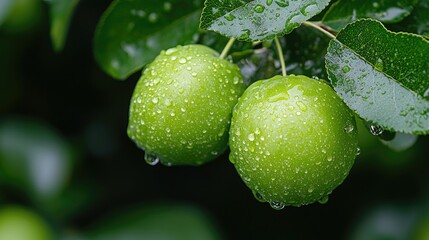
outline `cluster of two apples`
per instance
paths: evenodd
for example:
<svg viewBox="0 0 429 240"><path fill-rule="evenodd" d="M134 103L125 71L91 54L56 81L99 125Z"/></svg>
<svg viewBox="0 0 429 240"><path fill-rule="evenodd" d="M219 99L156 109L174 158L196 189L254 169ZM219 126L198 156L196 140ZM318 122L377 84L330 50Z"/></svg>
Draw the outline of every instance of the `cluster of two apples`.
<svg viewBox="0 0 429 240"><path fill-rule="evenodd" d="M153 164L159 161L166 165L199 165L216 158L226 150L229 142L230 160L245 183L259 200L269 202L273 208L280 209L286 206L300 206L319 201L326 201L328 195L344 180L352 166L357 152L357 134L354 116L332 89L324 82L303 76L276 76L270 79L257 81L246 88L240 70L235 64L220 58L217 52L203 45L187 45L165 50L150 64L146 67L134 91L130 106L128 135L145 153L146 160Z"/></svg>

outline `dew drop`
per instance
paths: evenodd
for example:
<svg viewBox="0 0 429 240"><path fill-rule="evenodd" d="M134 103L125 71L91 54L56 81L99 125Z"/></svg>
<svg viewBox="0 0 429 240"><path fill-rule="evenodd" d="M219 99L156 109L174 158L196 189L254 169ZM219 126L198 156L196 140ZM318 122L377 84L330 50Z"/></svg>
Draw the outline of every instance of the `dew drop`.
<svg viewBox="0 0 429 240"><path fill-rule="evenodd" d="M290 97L288 93L284 92L283 92L281 93L280 93L276 95L269 97L268 100L269 102L273 102L273 103L275 102L288 100Z"/></svg>
<svg viewBox="0 0 429 240"><path fill-rule="evenodd" d="M408 115L408 111L404 110L401 110L399 114L401 114L399 115L404 117Z"/></svg>
<svg viewBox="0 0 429 240"><path fill-rule="evenodd" d="M347 73L352 69L348 66L346 65L342 67L342 71L345 73Z"/></svg>
<svg viewBox="0 0 429 240"><path fill-rule="evenodd" d="M255 137L253 133L252 133L248 135L248 139L251 141L254 141L255 139Z"/></svg>
<svg viewBox="0 0 429 240"><path fill-rule="evenodd" d="M272 201L274 202L270 202L271 207L276 210L282 210L285 206L285 204L278 202Z"/></svg>
<svg viewBox="0 0 429 240"><path fill-rule="evenodd" d="M318 200L319 203L322 204L326 204L328 202L329 198L329 196L327 195Z"/></svg>
<svg viewBox="0 0 429 240"><path fill-rule="evenodd" d="M266 201L262 196L262 195L255 191L253 191L253 194L256 200L258 200L260 202L266 202Z"/></svg>
<svg viewBox="0 0 429 240"><path fill-rule="evenodd" d="M301 111L302 110L304 113L307 109L307 108L306 104L300 101L299 102L298 100L297 105Z"/></svg>
<svg viewBox="0 0 429 240"><path fill-rule="evenodd" d="M235 16L231 14L227 15L225 17L226 20L231 21L235 19Z"/></svg>
<svg viewBox="0 0 429 240"><path fill-rule="evenodd" d="M152 166L153 166L159 163L159 158L155 155L151 153L147 152L145 152L144 157L145 160L147 164L151 165Z"/></svg>
<svg viewBox="0 0 429 240"><path fill-rule="evenodd" d="M259 4L254 7L254 11L258 13L262 13L265 9L266 8L262 5Z"/></svg>
<svg viewBox="0 0 429 240"><path fill-rule="evenodd" d="M167 55L171 55L173 53L177 51L177 49L175 48L171 48L167 50L166 50L165 54Z"/></svg>
<svg viewBox="0 0 429 240"><path fill-rule="evenodd" d="M383 133L383 129L380 126L376 125L371 125L369 129L372 135L377 136Z"/></svg>
<svg viewBox="0 0 429 240"><path fill-rule="evenodd" d="M383 60L380 58L378 58L376 63L375 64L375 68L381 71L383 71L384 65Z"/></svg>
<svg viewBox="0 0 429 240"><path fill-rule="evenodd" d="M351 124L348 125L344 127L344 132L346 133L350 133L354 130L354 126Z"/></svg>
<svg viewBox="0 0 429 240"><path fill-rule="evenodd" d="M233 84L235 84L235 85L239 83L239 78L238 77L234 77L233 80Z"/></svg>
<svg viewBox="0 0 429 240"><path fill-rule="evenodd" d="M289 2L288 1L280 0L281 1L276 1L276 4L281 7L285 7L289 6Z"/></svg>
<svg viewBox="0 0 429 240"><path fill-rule="evenodd" d="M273 0L267 0L266 4L269 6L273 3Z"/></svg>
<svg viewBox="0 0 429 240"><path fill-rule="evenodd" d="M184 64L188 61L184 58L180 58L179 61L179 63Z"/></svg>
<svg viewBox="0 0 429 240"><path fill-rule="evenodd" d="M358 147L357 146L356 156L360 155L361 153L361 149Z"/></svg>
<svg viewBox="0 0 429 240"><path fill-rule="evenodd" d="M158 98L154 97L152 100L152 102L156 104L157 102L158 104Z"/></svg>
<svg viewBox="0 0 429 240"><path fill-rule="evenodd" d="M309 188L308 191L308 193L311 193L315 190L313 188Z"/></svg>

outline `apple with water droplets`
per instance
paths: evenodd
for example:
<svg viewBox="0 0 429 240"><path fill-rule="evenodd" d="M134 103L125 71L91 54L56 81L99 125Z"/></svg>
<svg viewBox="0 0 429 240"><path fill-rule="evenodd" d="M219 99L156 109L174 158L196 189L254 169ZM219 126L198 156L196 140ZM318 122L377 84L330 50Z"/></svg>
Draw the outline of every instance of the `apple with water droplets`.
<svg viewBox="0 0 429 240"><path fill-rule="evenodd" d="M245 89L242 75L238 67L227 60L219 58L219 54L210 48L202 45L188 45L174 47L163 52L150 64L145 68L142 75L135 88L131 101L129 115L128 135L137 145L145 151L145 159L151 164L155 164L159 161L165 165L199 165L214 159L224 152L227 148L228 138L228 132L230 124L232 109Z"/></svg>
<svg viewBox="0 0 429 240"><path fill-rule="evenodd" d="M316 202L326 202L329 194L342 183L350 171L357 153L358 145L357 131L354 114L342 101L329 85L321 81L302 76L289 75L285 77L277 76L267 80L261 80L254 83L244 92L234 109L231 123L229 144L231 150L230 159L244 182L253 192L258 200L269 202L273 208L280 209L286 206L298 206L310 204Z"/></svg>

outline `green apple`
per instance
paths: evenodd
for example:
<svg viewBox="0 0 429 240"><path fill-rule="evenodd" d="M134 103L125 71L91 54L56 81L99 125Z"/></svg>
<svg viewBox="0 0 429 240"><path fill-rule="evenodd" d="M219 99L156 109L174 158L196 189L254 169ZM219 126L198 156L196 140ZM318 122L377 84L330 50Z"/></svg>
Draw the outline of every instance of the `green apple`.
<svg viewBox="0 0 429 240"><path fill-rule="evenodd" d="M331 88L323 82L303 76L290 75L285 77L277 76L267 80L258 81L251 85L244 93L234 109L230 131L230 159L244 182L254 193L259 200L269 202L273 208L280 209L286 206L299 206L309 204L317 201L324 202L332 191L343 182L352 166L357 153L357 133L354 115Z"/></svg>
<svg viewBox="0 0 429 240"><path fill-rule="evenodd" d="M50 240L54 239L52 231L40 216L33 212L25 208L18 206L5 206L0 209L0 239L11 240Z"/></svg>
<svg viewBox="0 0 429 240"><path fill-rule="evenodd" d="M216 158L227 148L228 136L232 110L245 88L242 75L238 67L225 59L220 59L217 52L203 45L187 45L173 48L164 51L150 64L146 67L134 91L130 106L128 132L129 137L141 148L146 152L145 158L149 163L154 164L159 161L166 165L199 165Z"/></svg>

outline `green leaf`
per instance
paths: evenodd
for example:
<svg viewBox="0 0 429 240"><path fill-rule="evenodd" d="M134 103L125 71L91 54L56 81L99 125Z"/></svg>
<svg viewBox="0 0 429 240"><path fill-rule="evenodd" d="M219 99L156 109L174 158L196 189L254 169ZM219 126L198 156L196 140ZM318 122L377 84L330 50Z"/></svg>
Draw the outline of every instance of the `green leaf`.
<svg viewBox="0 0 429 240"><path fill-rule="evenodd" d="M394 23L400 21L410 14L418 0L347 0L340 0L332 5L321 21L326 25L337 31L341 30L343 28L349 23L361 18L373 18L386 23Z"/></svg>
<svg viewBox="0 0 429 240"><path fill-rule="evenodd" d="M398 25L397 25L393 27L397 27L397 29L401 31L405 31L419 34L425 36L429 38L429 0L421 0L417 6L416 6L411 14Z"/></svg>
<svg viewBox="0 0 429 240"><path fill-rule="evenodd" d="M109 74L113 77L121 80L125 79L130 75L140 69L155 58L161 50L173 47L179 44L186 44L192 42L195 35L198 31L198 26L200 14L200 10L197 10L198 4L190 0L172 0L167 2L163 1L155 0L136 1L132 0L115 0L106 11L102 17L97 27L94 42L94 47L95 57L100 66Z"/></svg>
<svg viewBox="0 0 429 240"><path fill-rule="evenodd" d="M343 99L347 105L367 121L378 125L387 130L406 133L421 134L429 134L429 42L420 36L407 33L394 33L386 30L382 24L375 20L363 19L350 24L338 34L337 39L333 39L330 43L326 57L326 65L328 76L337 92Z"/></svg>
<svg viewBox="0 0 429 240"><path fill-rule="evenodd" d="M309 19L319 13L329 4L330 0L305 0L299 1L277 0L248 0L244 1L230 0L206 0L201 19L200 28L215 31L225 36L237 38L240 40L249 41L268 40L289 33L303 22Z"/></svg>
<svg viewBox="0 0 429 240"><path fill-rule="evenodd" d="M80 0L52 0L48 2L50 5L50 10L51 28L50 33L53 45L55 51L60 51L63 49L64 45L66 39L69 26L73 13L79 1Z"/></svg>

